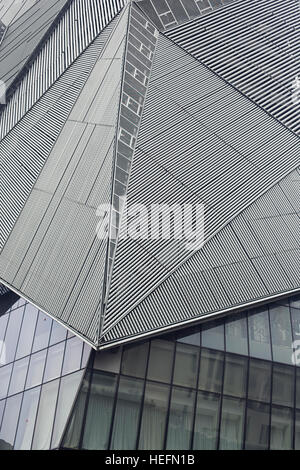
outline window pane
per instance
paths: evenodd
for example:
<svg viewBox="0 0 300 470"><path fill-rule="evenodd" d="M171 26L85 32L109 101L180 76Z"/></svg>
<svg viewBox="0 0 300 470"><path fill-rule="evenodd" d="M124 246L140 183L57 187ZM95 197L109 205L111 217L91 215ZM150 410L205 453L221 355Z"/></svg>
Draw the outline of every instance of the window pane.
<svg viewBox="0 0 300 470"><path fill-rule="evenodd" d="M144 382L140 380L122 377L120 379L115 417L114 421L112 438L111 449L124 450L132 450L136 448L137 436L141 402L143 391L143 386Z"/></svg>
<svg viewBox="0 0 300 470"><path fill-rule="evenodd" d="M15 445L15 449L20 450L30 450L34 428L38 403L40 392L40 387L24 392L24 396L18 426Z"/></svg>
<svg viewBox="0 0 300 470"><path fill-rule="evenodd" d="M194 434L193 449L197 450L201 450L205 449L212 450L216 449L217 445L219 418L220 396L218 395L202 392L198 392L195 426Z"/></svg>
<svg viewBox="0 0 300 470"><path fill-rule="evenodd" d="M43 382L49 381L61 376L61 372L65 343L63 342L49 348L47 358L44 377Z"/></svg>
<svg viewBox="0 0 300 470"><path fill-rule="evenodd" d="M161 381L162 382L170 382L171 378L173 358L174 354L174 343L169 341L159 340L152 340L151 343L150 356L149 360L148 373L148 379Z"/></svg>
<svg viewBox="0 0 300 470"><path fill-rule="evenodd" d="M272 407L271 430L271 442L270 447L274 450L287 450L292 448L292 434L293 430L292 415L292 410L275 406Z"/></svg>
<svg viewBox="0 0 300 470"><path fill-rule="evenodd" d="M30 354L31 352L33 340L36 324L38 314L38 310L30 304L26 304L24 316L17 350L16 359L24 357Z"/></svg>
<svg viewBox="0 0 300 470"><path fill-rule="evenodd" d="M196 387L197 377L198 373L199 355L199 348L192 346L178 343L176 349L175 364L173 384L180 385L188 387Z"/></svg>
<svg viewBox="0 0 300 470"><path fill-rule="evenodd" d="M2 424L0 435L0 445L2 450L6 449L7 450L12 450L14 445L15 434L16 432L19 415L20 407L22 398L22 394L13 396L7 399Z"/></svg>
<svg viewBox="0 0 300 470"><path fill-rule="evenodd" d="M261 361L253 359L250 359L249 368L248 398L252 400L256 400L260 401L269 402L270 400L271 386L271 363Z"/></svg>
<svg viewBox="0 0 300 470"><path fill-rule="evenodd" d="M265 404L248 401L247 415L246 436L245 449L250 450L261 450L268 449L269 432L270 406Z"/></svg>
<svg viewBox="0 0 300 470"><path fill-rule="evenodd" d="M116 348L111 350L98 352L95 356L94 363L94 368L109 372L119 373L120 369L121 353L121 348Z"/></svg>
<svg viewBox="0 0 300 470"><path fill-rule="evenodd" d="M200 362L200 368L199 383L198 388L204 390L208 391L221 392L223 379L223 363L224 357L223 353L202 349L201 353Z"/></svg>
<svg viewBox="0 0 300 470"><path fill-rule="evenodd" d="M39 313L36 330L34 337L34 340L32 352L35 352L45 348L48 347L50 332L51 331L52 319L48 317L40 311Z"/></svg>
<svg viewBox="0 0 300 470"><path fill-rule="evenodd" d="M9 320L4 342L6 354L6 363L12 362L14 360L16 351L17 343L21 325L23 315L24 307L21 307L10 314Z"/></svg>
<svg viewBox="0 0 300 470"><path fill-rule="evenodd" d="M30 361L27 379L26 384L26 388L30 388L41 384L42 382L43 374L45 365L46 357L46 350L39 352L31 356Z"/></svg>
<svg viewBox="0 0 300 470"><path fill-rule="evenodd" d="M15 362L14 365L9 390L9 394L12 395L20 392L24 390L25 386L25 382L28 368L29 361L29 357L25 358Z"/></svg>
<svg viewBox="0 0 300 470"><path fill-rule="evenodd" d="M244 355L248 355L247 319L247 315L241 313L230 317L226 319L225 327L226 341L226 351L229 352L236 353Z"/></svg>
<svg viewBox="0 0 300 470"><path fill-rule="evenodd" d="M286 366L282 366L274 364L273 369L273 378L272 399L272 403L276 404L288 406L294 406L294 368Z"/></svg>
<svg viewBox="0 0 300 470"><path fill-rule="evenodd" d="M59 380L55 380L42 386L38 412L34 435L32 450L46 450L50 448L50 445L52 432L54 416L57 399Z"/></svg>
<svg viewBox="0 0 300 470"><path fill-rule="evenodd" d="M141 429L139 443L139 449L143 449L148 450L152 449L159 450L163 449L168 402L169 398L169 386L148 382L146 387Z"/></svg>
<svg viewBox="0 0 300 470"><path fill-rule="evenodd" d="M271 360L271 353L270 334L269 325L268 310L264 310L251 314L249 313L248 317L249 335L249 340L250 356L259 358L263 359L267 359Z"/></svg>
<svg viewBox="0 0 300 470"><path fill-rule="evenodd" d="M270 317L272 340L273 360L277 362L281 362L289 364L292 364L292 340L290 318L289 308L286 306L277 306L270 309Z"/></svg>
<svg viewBox="0 0 300 470"><path fill-rule="evenodd" d="M300 370L298 367L296 370L296 407L300 409Z"/></svg>
<svg viewBox="0 0 300 470"><path fill-rule="evenodd" d="M83 444L83 449L107 449L112 416L112 411L114 402L116 386L116 375L105 373L94 373L92 380L91 390L89 398L88 408L84 433Z"/></svg>
<svg viewBox="0 0 300 470"><path fill-rule="evenodd" d="M7 395L10 378L13 364L9 364L9 365L1 367L0 370L0 399L5 398Z"/></svg>
<svg viewBox="0 0 300 470"><path fill-rule="evenodd" d="M224 320L217 321L211 322L206 325L202 325L202 332L201 334L202 340L201 346L224 351Z"/></svg>
<svg viewBox="0 0 300 470"><path fill-rule="evenodd" d="M220 435L220 449L227 450L238 450L242 448L243 429L244 423L244 400L223 397L222 408L221 430Z"/></svg>
<svg viewBox="0 0 300 470"><path fill-rule="evenodd" d="M177 342L194 345L200 347L200 331L195 333L194 333L187 336L181 336L181 335L177 337Z"/></svg>
<svg viewBox="0 0 300 470"><path fill-rule="evenodd" d="M91 376L88 370L83 381L80 392L77 398L76 403L74 407L70 421L68 423L66 432L63 439L62 446L63 448L78 449L79 447L79 443L82 430L82 426L87 397L89 389L90 378Z"/></svg>
<svg viewBox="0 0 300 470"><path fill-rule="evenodd" d="M52 345L60 342L65 340L67 336L67 329L55 321L53 321L50 339L50 346L52 346Z"/></svg>
<svg viewBox="0 0 300 470"><path fill-rule="evenodd" d="M195 401L195 393L193 390L179 389L174 387L172 391L170 410L167 437L167 449L176 450L190 449L191 445L191 434L193 423L193 417Z"/></svg>
<svg viewBox="0 0 300 470"><path fill-rule="evenodd" d="M67 339L65 352L63 369L62 373L67 374L76 371L80 369L82 352L83 345L83 341L76 337L73 338L68 340Z"/></svg>
<svg viewBox="0 0 300 470"><path fill-rule="evenodd" d="M222 393L239 397L244 397L246 393L246 384L247 376L248 360L247 358L231 356L232 355L226 355L225 362L224 389Z"/></svg>
<svg viewBox="0 0 300 470"><path fill-rule="evenodd" d="M145 343L139 344L135 346L127 346L124 348L122 362L122 374L143 378L145 377L147 360L149 346L149 342Z"/></svg>
<svg viewBox="0 0 300 470"><path fill-rule="evenodd" d="M295 450L300 450L300 411L296 411L296 415L295 430Z"/></svg>
<svg viewBox="0 0 300 470"><path fill-rule="evenodd" d="M51 448L56 448L59 446L63 431L65 426L79 387L81 379L82 379L83 371L79 371L62 378L61 380L58 399L52 438Z"/></svg>

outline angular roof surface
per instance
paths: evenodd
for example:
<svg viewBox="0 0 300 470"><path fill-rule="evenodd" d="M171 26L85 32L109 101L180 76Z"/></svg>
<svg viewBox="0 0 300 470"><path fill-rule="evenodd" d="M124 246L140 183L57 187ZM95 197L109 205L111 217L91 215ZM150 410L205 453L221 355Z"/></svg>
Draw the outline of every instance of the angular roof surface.
<svg viewBox="0 0 300 470"><path fill-rule="evenodd" d="M136 2L83 0L63 1L52 16L45 11L41 0L11 22L0 47L0 60L9 38L22 33L25 22L38 7L43 27L19 54L14 48L7 56L16 75L7 74L9 94L0 114L1 203L0 208L0 279L4 285L23 296L96 348L103 348L234 311L299 291L300 280L299 251L299 104L289 83L296 78L299 55L296 45L300 26L300 12L294 1L268 0L259 3L252 1L141 0ZM188 250L186 240L127 236L128 224L125 199L128 207L141 207L148 212L157 204L204 207L204 244ZM292 41L295 58L288 64L284 41ZM139 224L140 235L147 233L149 218ZM272 101L272 83L277 91L276 106ZM274 60L274 51L283 50Z"/></svg>

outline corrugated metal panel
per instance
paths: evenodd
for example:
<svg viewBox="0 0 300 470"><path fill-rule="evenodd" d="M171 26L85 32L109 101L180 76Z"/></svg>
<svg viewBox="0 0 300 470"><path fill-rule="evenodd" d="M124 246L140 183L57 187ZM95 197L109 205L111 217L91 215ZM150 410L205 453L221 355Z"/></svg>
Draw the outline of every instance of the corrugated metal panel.
<svg viewBox="0 0 300 470"><path fill-rule="evenodd" d="M163 31L191 20L208 14L217 9L222 8L238 0L136 0L139 6L158 28Z"/></svg>
<svg viewBox="0 0 300 470"><path fill-rule="evenodd" d="M24 0L20 1L12 0L0 0L0 18L6 26L10 25L15 21L21 16L36 3L41 2L41 0Z"/></svg>
<svg viewBox="0 0 300 470"><path fill-rule="evenodd" d="M0 143L0 158L1 162L0 171L1 178L0 209L0 249L2 248L40 172L64 125L66 120L99 56L114 26L114 21L107 28L54 84L8 135Z"/></svg>
<svg viewBox="0 0 300 470"><path fill-rule="evenodd" d="M13 24L9 26L6 32L0 48L0 55L1 71L0 76L1 80L5 82L7 89L9 87L31 55L57 16L68 1L69 0L41 0L30 7L19 19L15 20ZM17 2L21 7L21 2Z"/></svg>
<svg viewBox="0 0 300 470"><path fill-rule="evenodd" d="M190 95L184 91L189 89L190 63L182 65L180 59L187 55L163 36L159 38L146 104L129 182L127 197L128 206L138 203L145 205L150 213L152 204L165 204L184 203L195 204L203 202L205 206L205 234L206 240L214 236L225 225L299 163L300 142L298 138L210 71L200 64L192 69L194 75L201 77L204 69L206 78L200 82L199 98L195 90L194 103L190 103ZM140 259L135 259L131 241L121 240L117 248L106 314L104 331L109 328L143 299L149 291L155 288L168 276L163 268L171 272L191 256L185 241L169 240L154 241L150 240L137 240L140 251ZM216 246L227 246L227 229L214 240L215 249L211 251L211 266L220 266L220 259L233 259L241 263L240 270L244 267L247 257L231 233L231 245L219 255ZM243 147L232 145L232 136L236 137L240 119L243 127L249 116L248 128L257 120L267 137L258 141L254 133L250 133L249 143ZM283 224L279 235L277 226L271 231L266 220L256 222L264 227L261 231L261 240L270 243L272 232L276 241L279 236L290 236L289 244L292 248L293 237ZM124 285L123 270L130 271L132 263L150 264L157 260L160 269L143 269L143 276L133 274ZM266 247L260 243L254 228L242 226L249 245L251 236L252 251L258 254L268 253ZM172 91L182 84L182 75L186 75L181 95ZM237 142L246 142L248 136L246 132ZM173 61L164 64L162 58L171 56ZM264 212L273 215L268 204ZM146 232L147 220L142 226L142 231ZM177 70L169 65L177 62ZM278 212L273 203L272 207L278 217ZM260 285L257 292L265 287ZM159 68L160 76L155 75ZM278 241L280 250L283 245Z"/></svg>
<svg viewBox="0 0 300 470"><path fill-rule="evenodd" d="M298 135L300 131L299 106L297 101L298 91L292 87L299 72L300 55L299 51L300 39L299 33L300 23L300 13L299 2L291 0L263 0L258 2L246 1L233 3L230 7L217 10L210 14L166 32L167 36L255 102Z"/></svg>
<svg viewBox="0 0 300 470"><path fill-rule="evenodd" d="M298 175L297 169L288 175L240 214L197 252L178 268L160 285L147 292L142 301L138 302L129 313L114 317L109 325L108 321L102 345L120 340L124 340L144 334L155 333L167 327L178 327L194 319L204 319L206 315L213 314L269 298L278 294L300 289L299 238L299 215L295 212L287 214L283 211L278 211L284 194L280 188L285 186ZM255 222L267 224L260 238L252 229ZM290 202L292 208L294 200L300 197L294 192ZM276 245L273 241L276 234Z"/></svg>
<svg viewBox="0 0 300 470"><path fill-rule="evenodd" d="M128 8L123 11L107 42L96 59L94 65L71 113L59 136L9 237L0 257L0 275L19 292L43 310L53 316L93 344L97 344L102 310L103 292L108 242L108 229L102 238L98 238L97 227L99 223L98 206L110 203L112 191L114 147L119 105L116 95L120 97L123 67L123 59L128 20ZM97 75L100 69L105 72L101 75ZM107 103L102 109L100 103Z"/></svg>
<svg viewBox="0 0 300 470"><path fill-rule="evenodd" d="M49 88L99 34L104 28L116 15L120 11L126 0L107 0L99 2L98 0L74 0L60 20L48 39L40 45L41 49L18 85L13 95L9 100L0 117L0 136L2 139L24 115L41 97ZM13 26L18 34L17 22Z"/></svg>

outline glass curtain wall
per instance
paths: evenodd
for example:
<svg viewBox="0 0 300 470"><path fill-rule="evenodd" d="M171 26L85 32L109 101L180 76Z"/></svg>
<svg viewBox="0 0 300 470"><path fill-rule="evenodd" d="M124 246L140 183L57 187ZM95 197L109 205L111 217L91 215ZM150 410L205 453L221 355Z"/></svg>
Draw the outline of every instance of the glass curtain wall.
<svg viewBox="0 0 300 470"><path fill-rule="evenodd" d="M62 448L105 449L174 449L281 449L300 449L300 369L294 359L293 341L299 331L300 306L299 297L257 310L245 312L179 333L94 354L94 361L74 409L74 414L62 443Z"/></svg>

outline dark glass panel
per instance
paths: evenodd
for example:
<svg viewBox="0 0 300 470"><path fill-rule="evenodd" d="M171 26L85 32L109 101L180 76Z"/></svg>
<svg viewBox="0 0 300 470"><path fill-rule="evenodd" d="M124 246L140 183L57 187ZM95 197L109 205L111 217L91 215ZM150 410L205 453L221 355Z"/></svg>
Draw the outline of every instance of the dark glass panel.
<svg viewBox="0 0 300 470"><path fill-rule="evenodd" d="M121 348L118 348L106 351L101 351L95 354L94 364L94 368L97 369L104 371L116 373L119 373L120 371L121 356L122 354Z"/></svg>
<svg viewBox="0 0 300 470"><path fill-rule="evenodd" d="M88 407L83 439L83 449L107 449L108 445L109 434L111 423L113 406L115 397L116 385L116 376L112 374L106 373L94 372L93 374L90 394L88 402Z"/></svg>
<svg viewBox="0 0 300 470"><path fill-rule="evenodd" d="M64 437L63 436L62 447L65 448L78 449L80 444L80 438L82 430L84 414L89 388L90 378L91 376L88 370L81 386L80 392L78 396L70 419L68 423Z"/></svg>
<svg viewBox="0 0 300 470"><path fill-rule="evenodd" d="M247 372L248 364L248 359L243 357L234 356L227 353L225 360L225 367L224 384L223 393L239 397L245 397L246 393Z"/></svg>
<svg viewBox="0 0 300 470"><path fill-rule="evenodd" d="M218 352L202 349L201 351L199 381L198 388L207 391L211 391L220 393L222 388L223 376L223 369L224 353Z"/></svg>
<svg viewBox="0 0 300 470"><path fill-rule="evenodd" d="M197 450L201 450L205 449L212 450L216 449L217 445L219 419L220 399L220 395L203 392L198 392L195 425L193 441L193 449Z"/></svg>
<svg viewBox="0 0 300 470"><path fill-rule="evenodd" d="M300 411L296 411L295 431L295 450L300 450Z"/></svg>
<svg viewBox="0 0 300 470"><path fill-rule="evenodd" d="M190 449L191 445L191 435L193 423L193 419L195 400L195 391L187 389L182 389L174 387L172 391L169 418L167 436L167 449L178 450Z"/></svg>
<svg viewBox="0 0 300 470"><path fill-rule="evenodd" d="M221 428L220 433L220 444L219 448L223 450L238 450L242 448L243 438L244 419L244 415L245 401L241 399L237 399L233 398L223 397L222 406Z"/></svg>
<svg viewBox="0 0 300 470"><path fill-rule="evenodd" d="M274 363L273 370L273 378L272 397L272 403L284 406L294 406L294 367L282 366Z"/></svg>
<svg viewBox="0 0 300 470"><path fill-rule="evenodd" d="M159 450L163 449L165 430L169 396L169 386L150 382L148 382L146 387L143 411L141 429L139 441L139 449L143 449L148 450L152 449Z"/></svg>
<svg viewBox="0 0 300 470"><path fill-rule="evenodd" d="M253 359L250 359L249 368L248 398L252 400L256 400L266 402L270 402L271 384L271 363Z"/></svg>
<svg viewBox="0 0 300 470"><path fill-rule="evenodd" d="M280 362L288 364L292 364L292 340L291 327L289 307L277 305L276 307L272 307L269 311L270 313L271 335L272 339L273 361Z"/></svg>
<svg viewBox="0 0 300 470"><path fill-rule="evenodd" d="M136 448L139 419L141 408L141 404L144 382L141 380L125 377L121 377L119 385L117 403L113 427L112 440L110 448L120 450L132 450Z"/></svg>
<svg viewBox="0 0 300 470"><path fill-rule="evenodd" d="M203 347L215 349L223 351L225 347L224 344L224 320L219 321L213 321L206 325L202 325L201 338L201 343Z"/></svg>
<svg viewBox="0 0 300 470"><path fill-rule="evenodd" d="M171 378L173 358L174 352L174 343L170 341L158 340L152 340L151 343L148 371L147 378L153 380L157 380L163 382L170 382Z"/></svg>
<svg viewBox="0 0 300 470"><path fill-rule="evenodd" d="M74 402L83 373L83 371L79 371L62 378L60 384L59 393L56 410L51 444L51 448L58 448L66 422Z"/></svg>
<svg viewBox="0 0 300 470"><path fill-rule="evenodd" d="M244 355L248 355L248 342L247 331L248 333L247 324L247 314L240 313L226 319L225 327L226 341L226 351L229 352L236 353Z"/></svg>
<svg viewBox="0 0 300 470"><path fill-rule="evenodd" d="M136 377L144 378L145 376L149 345L149 341L141 344L135 345L126 346L123 351L122 366L121 365L122 374L129 375Z"/></svg>
<svg viewBox="0 0 300 470"><path fill-rule="evenodd" d="M176 348L175 365L173 383L177 385L180 385L188 387L196 387L197 377L198 373L199 355L199 348L185 344L178 343Z"/></svg>
<svg viewBox="0 0 300 470"><path fill-rule="evenodd" d="M270 406L265 404L249 401L248 400L247 413L246 436L245 445L245 449L250 450L261 450L268 449L269 435L269 431L270 427L269 423L270 415Z"/></svg>
<svg viewBox="0 0 300 470"><path fill-rule="evenodd" d="M256 357L258 358L271 360L271 344L269 323L268 310L264 309L265 310L258 311L254 313L249 313L248 317L249 337L249 346L250 350L249 353L251 357Z"/></svg>
<svg viewBox="0 0 300 470"><path fill-rule="evenodd" d="M293 421L292 410L288 408L274 406L272 407L271 428L271 437L270 448L273 450L288 450L292 448Z"/></svg>

